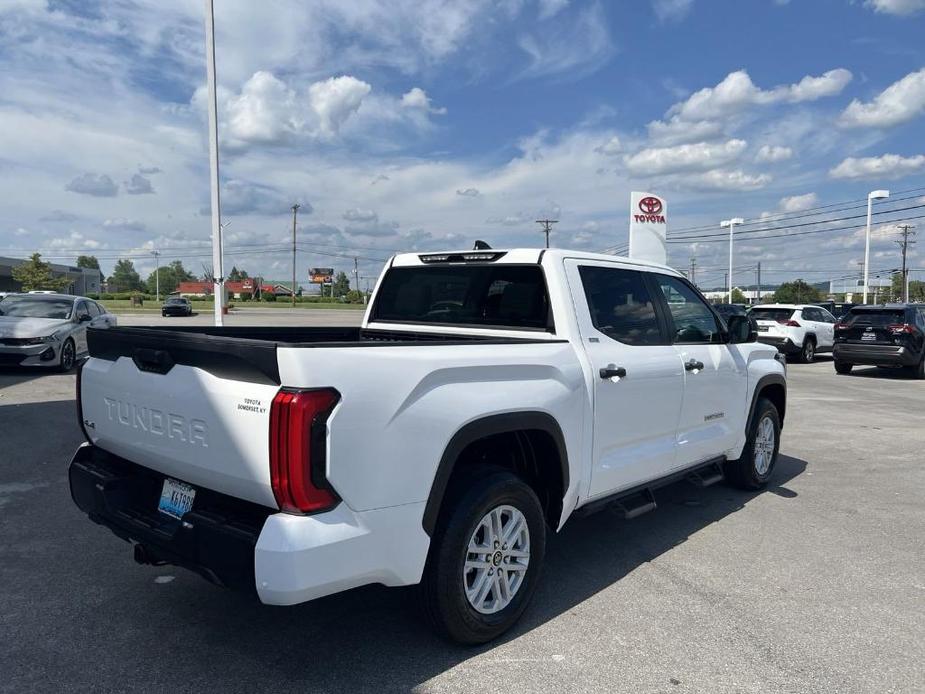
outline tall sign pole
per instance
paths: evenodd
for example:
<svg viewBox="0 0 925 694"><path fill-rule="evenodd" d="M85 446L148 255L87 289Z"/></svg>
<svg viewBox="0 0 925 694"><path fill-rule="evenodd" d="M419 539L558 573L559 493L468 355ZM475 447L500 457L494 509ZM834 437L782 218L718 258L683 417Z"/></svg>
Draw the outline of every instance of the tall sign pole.
<svg viewBox="0 0 925 694"><path fill-rule="evenodd" d="M205 22L208 98L211 202L211 216L214 294L214 322L216 326L223 326L223 310L225 301L223 267L221 218L220 205L218 141L216 78L214 35L214 21L213 0L204 0L205 8Z"/></svg>

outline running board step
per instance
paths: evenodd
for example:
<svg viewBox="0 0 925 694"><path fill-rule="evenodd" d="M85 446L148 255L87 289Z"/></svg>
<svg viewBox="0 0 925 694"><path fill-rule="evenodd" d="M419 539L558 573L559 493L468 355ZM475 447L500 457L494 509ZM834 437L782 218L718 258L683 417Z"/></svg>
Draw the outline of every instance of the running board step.
<svg viewBox="0 0 925 694"><path fill-rule="evenodd" d="M654 496L651 490L647 488L635 494L613 501L609 506L612 511L617 515L627 520L633 519L648 512L656 510L657 506Z"/></svg>
<svg viewBox="0 0 925 694"><path fill-rule="evenodd" d="M717 462L693 471L685 478L695 486L702 488L708 487L722 481L725 477L720 463Z"/></svg>

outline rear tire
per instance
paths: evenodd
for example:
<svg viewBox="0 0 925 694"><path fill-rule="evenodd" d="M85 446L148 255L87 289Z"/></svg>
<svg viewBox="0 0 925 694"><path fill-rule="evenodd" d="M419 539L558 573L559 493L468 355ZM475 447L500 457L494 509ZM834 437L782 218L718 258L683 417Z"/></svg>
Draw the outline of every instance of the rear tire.
<svg viewBox="0 0 925 694"><path fill-rule="evenodd" d="M815 359L816 347L815 339L811 337L805 337L800 354L800 362L806 364L813 363L814 359Z"/></svg>
<svg viewBox="0 0 925 694"><path fill-rule="evenodd" d="M925 379L925 355L920 359L917 365L906 367L907 374L912 378L917 380L921 380Z"/></svg>
<svg viewBox="0 0 925 694"><path fill-rule="evenodd" d="M434 629L442 636L458 643L471 645L484 643L496 638L513 626L529 604L538 583L545 553L545 520L539 500L533 490L520 478L506 470L480 465L466 471L449 489L432 541L431 548L421 585L425 612Z"/></svg>
<svg viewBox="0 0 925 694"><path fill-rule="evenodd" d="M756 490L765 486L770 478L777 461L781 429L779 414L774 404L768 399L759 397L749 427L745 446L739 459L725 462L724 472L727 479L733 486L748 490Z"/></svg>
<svg viewBox="0 0 925 694"><path fill-rule="evenodd" d="M836 361L835 360L834 366L836 373L844 375L852 373L851 372L854 364Z"/></svg>

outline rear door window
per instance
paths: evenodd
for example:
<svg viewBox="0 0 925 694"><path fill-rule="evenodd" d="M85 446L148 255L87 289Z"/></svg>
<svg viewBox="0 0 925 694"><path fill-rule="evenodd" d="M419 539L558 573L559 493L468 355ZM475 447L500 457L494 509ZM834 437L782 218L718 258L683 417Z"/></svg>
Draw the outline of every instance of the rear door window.
<svg viewBox="0 0 925 694"><path fill-rule="evenodd" d="M549 299L542 268L537 265L444 265L392 268L385 275L371 315L373 321L480 327L492 327L525 330L553 330Z"/></svg>
<svg viewBox="0 0 925 694"><path fill-rule="evenodd" d="M619 268L596 266L579 266L579 271L593 326L609 338L628 345L664 345L669 343L661 331L655 305L644 274L638 271Z"/></svg>

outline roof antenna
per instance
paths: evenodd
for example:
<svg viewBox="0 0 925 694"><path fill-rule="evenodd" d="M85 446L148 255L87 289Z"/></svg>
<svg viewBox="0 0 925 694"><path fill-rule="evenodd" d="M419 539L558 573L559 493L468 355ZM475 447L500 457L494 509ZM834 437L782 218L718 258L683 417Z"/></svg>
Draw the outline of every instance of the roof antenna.
<svg viewBox="0 0 925 694"><path fill-rule="evenodd" d="M487 242L480 240L476 240L473 247L473 250L490 250L491 246Z"/></svg>

